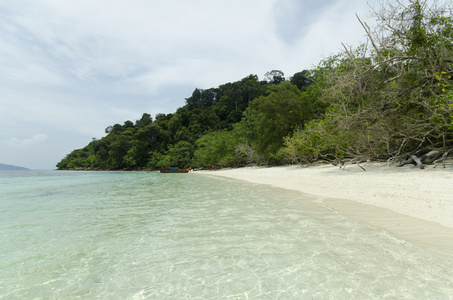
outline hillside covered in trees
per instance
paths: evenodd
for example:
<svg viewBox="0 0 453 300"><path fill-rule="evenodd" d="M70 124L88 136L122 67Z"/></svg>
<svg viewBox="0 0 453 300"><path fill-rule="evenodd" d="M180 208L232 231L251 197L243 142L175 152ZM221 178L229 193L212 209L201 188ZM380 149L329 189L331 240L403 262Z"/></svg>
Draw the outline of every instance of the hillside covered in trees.
<svg viewBox="0 0 453 300"><path fill-rule="evenodd" d="M58 169L94 169L109 170L132 169L154 169L171 166L188 167L230 166L235 167L253 164L264 165L275 165L293 163L310 163L321 160L337 163L342 160L370 160L401 161L414 154L422 154L435 149L442 153L453 147L453 32L451 4L411 0L409 5L387 3L374 13L377 23L374 29L358 19L368 37L367 43L355 49L345 46L343 52L324 60L311 70L302 70L286 80L283 72L275 70L268 73L261 82L255 74L235 82L208 89L195 89L192 95L186 99L186 104L174 113L156 115L154 119L145 112L137 122L127 121L106 128L106 136L70 153L57 164Z"/></svg>

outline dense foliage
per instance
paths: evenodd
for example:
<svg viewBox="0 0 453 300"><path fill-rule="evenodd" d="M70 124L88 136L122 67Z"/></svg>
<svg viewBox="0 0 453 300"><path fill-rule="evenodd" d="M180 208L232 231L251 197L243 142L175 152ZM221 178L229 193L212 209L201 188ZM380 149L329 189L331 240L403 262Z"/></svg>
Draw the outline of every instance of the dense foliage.
<svg viewBox="0 0 453 300"><path fill-rule="evenodd" d="M67 155L56 167L63 169L84 168L107 169L136 169L175 166L183 167L236 166L261 164L310 163L321 159L336 162L347 159L370 160L399 160L410 154L429 150L453 147L453 31L451 6L435 2L428 6L427 2L410 0L408 5L385 3L375 14L378 25L372 30L359 20L369 38L368 44L355 49L345 48L344 52L324 60L316 68L296 73L287 81L282 71L275 70L267 73L264 81L259 81L257 76L251 75L239 81L204 90L196 89L183 106L172 114L158 114L154 120L146 112L137 122L126 121L123 125L117 124L107 128L105 137Z"/></svg>

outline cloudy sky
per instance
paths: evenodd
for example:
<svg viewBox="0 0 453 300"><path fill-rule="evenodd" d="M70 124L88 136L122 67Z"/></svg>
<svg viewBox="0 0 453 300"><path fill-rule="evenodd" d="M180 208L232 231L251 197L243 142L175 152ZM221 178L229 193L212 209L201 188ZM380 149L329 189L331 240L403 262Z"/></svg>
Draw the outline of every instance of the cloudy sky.
<svg viewBox="0 0 453 300"><path fill-rule="evenodd" d="M195 88L211 88L227 82L237 81L251 74L263 79L265 73L275 69L283 71L286 77L315 65L323 58L342 51L342 43L354 46L366 41L363 30L355 17L356 12L366 21L370 18L368 1L348 0L224 0L171 0L167 1L147 0L32 0L10 1L5 0L0 3L0 163L19 165L33 169L52 169L67 154L88 144L92 138L103 138L105 128L116 123L122 124L127 120L136 121L145 111L153 116L158 113L170 113L182 106Z"/></svg>

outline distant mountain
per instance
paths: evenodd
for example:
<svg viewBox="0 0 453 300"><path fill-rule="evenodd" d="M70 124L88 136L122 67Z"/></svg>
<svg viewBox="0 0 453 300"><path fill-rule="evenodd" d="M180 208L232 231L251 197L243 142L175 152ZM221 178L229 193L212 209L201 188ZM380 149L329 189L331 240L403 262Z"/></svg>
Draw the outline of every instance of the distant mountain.
<svg viewBox="0 0 453 300"><path fill-rule="evenodd" d="M2 164L0 162L0 170L29 170L29 169L22 167L12 165Z"/></svg>

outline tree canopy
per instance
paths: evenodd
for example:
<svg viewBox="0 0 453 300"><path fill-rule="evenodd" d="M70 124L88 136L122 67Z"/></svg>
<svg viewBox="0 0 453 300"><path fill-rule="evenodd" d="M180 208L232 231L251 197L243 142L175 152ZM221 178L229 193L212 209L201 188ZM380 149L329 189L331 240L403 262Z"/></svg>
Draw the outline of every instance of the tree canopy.
<svg viewBox="0 0 453 300"><path fill-rule="evenodd" d="M207 89L196 88L183 107L171 114L157 114L154 119L146 112L136 122L128 121L105 128L106 136L70 153L57 164L58 169L90 168L95 169L151 169L173 166L185 167L240 166L251 164L265 164L310 163L320 160L335 162L348 159L399 161L413 154L436 149L448 149L453 147L453 32L451 4L434 1L430 2L409 0L407 6L399 2L383 2L378 10L373 11L377 25L372 29L358 17L358 21L368 37L368 42L354 49L345 45L343 52L325 59L312 69L298 72L286 80L282 71L274 69L266 74L261 82L255 74L238 81Z"/></svg>

